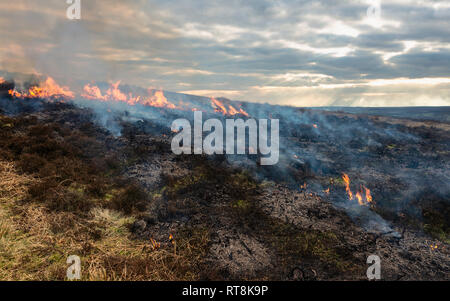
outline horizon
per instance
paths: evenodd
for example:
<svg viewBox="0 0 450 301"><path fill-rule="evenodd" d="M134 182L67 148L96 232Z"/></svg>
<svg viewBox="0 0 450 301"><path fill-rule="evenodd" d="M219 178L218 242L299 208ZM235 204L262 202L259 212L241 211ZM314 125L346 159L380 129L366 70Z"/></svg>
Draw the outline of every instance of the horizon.
<svg viewBox="0 0 450 301"><path fill-rule="evenodd" d="M166 93L189 96L207 99L209 100L213 98L222 99L233 102L242 103L258 104L276 106L299 108L317 109L326 108L341 108L356 109L360 108L365 109L386 109L417 108L415 109L424 108L450 108L450 105L425 105L417 104L419 105L401 106L394 105L380 106L368 106L344 105L334 104L319 106L304 106L293 104L282 104L267 102L261 102L251 101L244 99L235 99L222 96L202 95L187 93L184 91L179 92L175 91L170 91L162 88L150 87L146 88L134 85L120 83L119 88L126 88L134 91L134 89L159 91L163 91L165 96L170 96ZM33 82L36 78L40 84L50 77L42 74L26 74L10 73L0 69L0 80L10 81L14 81L19 91L26 91L23 86L38 84ZM106 88L111 86L114 82L96 81L85 81L80 81L76 84L77 89L72 91L72 87L68 87L72 92L76 91L75 98L73 99L83 99L82 92L83 94L83 88L88 84L93 84L101 88L102 86L106 91ZM17 76L22 79L17 80Z"/></svg>
<svg viewBox="0 0 450 301"><path fill-rule="evenodd" d="M131 3L116 1L81 1L81 15L79 20L69 20L66 15L68 4L55 0L40 1L20 0L13 3L0 2L0 33L3 43L0 47L0 70L28 74L40 74L54 78L61 84L71 86L83 81L104 82L120 81L124 85L158 89L191 95L210 97L223 97L234 100L300 107L430 107L450 106L450 17L450 5L445 1L352 1L344 3L281 1L274 3L267 1L180 1L173 3L158 1L138 1Z"/></svg>

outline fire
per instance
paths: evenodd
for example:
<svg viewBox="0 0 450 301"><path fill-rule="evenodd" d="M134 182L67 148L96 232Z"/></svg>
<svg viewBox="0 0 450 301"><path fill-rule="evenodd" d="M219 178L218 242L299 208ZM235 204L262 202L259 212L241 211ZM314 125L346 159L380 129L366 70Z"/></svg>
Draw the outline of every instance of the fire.
<svg viewBox="0 0 450 301"><path fill-rule="evenodd" d="M247 117L249 116L247 112L246 112L241 108L240 107L239 111L230 104L228 106L228 111L225 105L221 102L213 97L211 99L211 104L215 111L224 115L228 115L232 116L234 115L241 114Z"/></svg>
<svg viewBox="0 0 450 301"><path fill-rule="evenodd" d="M155 107L175 109L176 107L175 105L169 102L165 96L163 90L158 90L160 91L156 91L154 95L142 101L142 103L151 106ZM149 93L150 95L150 91L149 89Z"/></svg>
<svg viewBox="0 0 450 301"><path fill-rule="evenodd" d="M348 175L344 173L343 172L343 176L342 177L344 182L346 186L346 191L348 195L350 200L353 200L353 194L350 188L350 180Z"/></svg>
<svg viewBox="0 0 450 301"><path fill-rule="evenodd" d="M249 114L241 108L240 109L239 113L247 117L249 117Z"/></svg>
<svg viewBox="0 0 450 301"><path fill-rule="evenodd" d="M130 105L134 105L139 104L146 106L150 106L154 107L175 109L177 107L168 101L164 94L162 90L157 91L153 94L151 90L152 89L148 89L149 96L144 97L138 96L133 96L131 92L127 95L119 89L120 81L111 84L105 95L103 95L101 89L97 86L89 84L85 85L83 89L82 97L92 100L125 102Z"/></svg>
<svg viewBox="0 0 450 301"><path fill-rule="evenodd" d="M357 192L356 195L357 200L359 205L364 205L363 199L361 193L359 192Z"/></svg>
<svg viewBox="0 0 450 301"><path fill-rule="evenodd" d="M177 246L176 241L171 233L169 236L169 240L172 244L174 248L174 253L176 256L177 250Z"/></svg>
<svg viewBox="0 0 450 301"><path fill-rule="evenodd" d="M222 113L223 115L227 115L227 110L223 104L219 101L214 98L211 98L212 105L216 112Z"/></svg>
<svg viewBox="0 0 450 301"><path fill-rule="evenodd" d="M161 244L156 241L155 239L151 238L150 241L152 245L153 250L158 250L160 248Z"/></svg>
<svg viewBox="0 0 450 301"><path fill-rule="evenodd" d="M313 127L317 129L318 128L317 124L313 124Z"/></svg>
<svg viewBox="0 0 450 301"><path fill-rule="evenodd" d="M370 190L368 188L364 187L365 191L366 201L370 203L372 202L372 198Z"/></svg>
<svg viewBox="0 0 450 301"><path fill-rule="evenodd" d="M367 205L373 201L370 190L364 186L362 184L359 191L358 190L354 196L353 193L350 188L350 179L348 175L344 173L343 172L342 178L344 182L346 187L346 191L348 195L349 200L353 200L354 198L355 197L359 205Z"/></svg>
<svg viewBox="0 0 450 301"><path fill-rule="evenodd" d="M126 102L130 104L133 104L133 99L130 93L130 97L129 97L125 94L118 88L120 84L120 81L115 82L117 83L112 83L110 87L106 92L109 99L117 101Z"/></svg>
<svg viewBox="0 0 450 301"><path fill-rule="evenodd" d="M16 98L49 98L60 97L73 99L75 96L73 92L67 87L63 87L58 85L52 77L48 77L46 81L42 83L38 86L34 86L28 89L28 91L23 92L19 92L15 90L10 90L8 91L10 95Z"/></svg>
<svg viewBox="0 0 450 301"><path fill-rule="evenodd" d="M105 91L95 84L90 83L86 84L78 95L85 99L106 102L114 101L117 102L123 102L129 105L141 105L162 108L198 111L198 108L186 107L179 103L176 105L172 103L167 99L162 90L155 91L149 88L146 95L134 95L130 92L125 92L120 88L121 80L110 84L109 88ZM51 99L56 97L73 99L76 95L67 87L59 86L52 77L48 77L45 81L37 86L33 86L26 91L22 91L14 89L8 91L9 95L15 98L44 98ZM240 107L234 106L230 104L226 104L214 98L211 98L211 104L216 113L217 112L228 116L241 115L249 117L248 113ZM0 85L6 81L0 76Z"/></svg>
<svg viewBox="0 0 450 301"><path fill-rule="evenodd" d="M89 84L88 84L84 86L81 96L87 99L91 99L100 100L106 101L107 99L106 94L104 97L102 94L100 89L96 86L92 86Z"/></svg>
<svg viewBox="0 0 450 301"><path fill-rule="evenodd" d="M112 83L109 89L107 90L105 95L103 95L99 87L88 84L84 86L81 96L87 99L97 100L104 101L115 101L126 102L131 105L134 104L135 99L130 93L128 96L119 89L120 81Z"/></svg>

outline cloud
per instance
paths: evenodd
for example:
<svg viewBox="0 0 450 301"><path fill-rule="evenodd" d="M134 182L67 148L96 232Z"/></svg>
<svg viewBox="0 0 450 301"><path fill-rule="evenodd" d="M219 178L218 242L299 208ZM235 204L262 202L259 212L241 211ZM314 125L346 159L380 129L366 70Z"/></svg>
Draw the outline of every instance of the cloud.
<svg viewBox="0 0 450 301"><path fill-rule="evenodd" d="M171 1L151 0L121 1L82 1L82 20L72 22L65 17L67 3L57 0L0 2L0 69L28 73L37 72L53 76L65 83L78 83L89 80L104 81L121 79L123 83L196 93L204 95L224 96L246 100L303 106L314 105L450 105L450 25L450 6L447 1L380 0L380 16L367 15L368 7L377 1L369 0L335 1L261 0L187 0ZM440 82L433 82L433 78L446 79Z"/></svg>

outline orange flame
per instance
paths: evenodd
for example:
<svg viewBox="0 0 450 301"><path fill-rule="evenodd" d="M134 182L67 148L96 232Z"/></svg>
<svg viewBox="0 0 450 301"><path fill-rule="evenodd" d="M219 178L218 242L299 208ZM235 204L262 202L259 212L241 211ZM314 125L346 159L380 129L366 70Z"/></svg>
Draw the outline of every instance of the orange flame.
<svg viewBox="0 0 450 301"><path fill-rule="evenodd" d="M229 109L228 114L230 115L234 115L239 114L239 110L238 112L233 106L229 105Z"/></svg>
<svg viewBox="0 0 450 301"><path fill-rule="evenodd" d="M359 205L364 205L363 199L360 192L357 192L356 195L357 200Z"/></svg>
<svg viewBox="0 0 450 301"><path fill-rule="evenodd" d="M241 108L240 107L239 111L230 104L228 106L228 111L225 105L221 102L213 97L211 97L211 104L215 111L224 115L228 115L232 116L234 115L241 114L247 117L249 116L247 112L246 112Z"/></svg>
<svg viewBox="0 0 450 301"><path fill-rule="evenodd" d="M126 102L130 104L133 104L133 99L131 96L129 97L125 94L118 88L120 84L120 81L115 82L117 83L112 83L110 87L106 92L109 99L117 101Z"/></svg>
<svg viewBox="0 0 450 301"><path fill-rule="evenodd" d="M38 86L34 86L28 89L28 91L22 93L15 90L10 90L8 91L10 95L16 98L51 98L58 97L69 98L71 99L75 97L74 93L67 87L62 87L57 84L53 78L48 77L46 81L42 83Z"/></svg>
<svg viewBox="0 0 450 301"><path fill-rule="evenodd" d="M249 117L249 114L241 108L240 109L239 113L247 117Z"/></svg>
<svg viewBox="0 0 450 301"><path fill-rule="evenodd" d="M83 92L81 96L87 99L94 100L107 101L111 101L124 102L130 105L134 105L139 104L146 106L150 106L154 107L175 109L177 107L168 101L164 94L162 90L154 92L154 95L150 95L151 93L151 89L147 89L150 96L146 97L137 96L133 96L132 93L126 94L119 89L120 81L116 82L117 83L112 83L109 89L107 90L105 95L103 95L99 87L92 85L88 84L83 88Z"/></svg>
<svg viewBox="0 0 450 301"><path fill-rule="evenodd" d="M211 99L212 105L216 112L222 113L223 115L227 115L227 109L225 107L221 102L216 99L212 97Z"/></svg>
<svg viewBox="0 0 450 301"><path fill-rule="evenodd" d="M346 191L348 195L350 200L353 200L353 194L350 188L350 180L348 175L344 173L343 172L343 176L342 177L344 182L346 186Z"/></svg>
<svg viewBox="0 0 450 301"><path fill-rule="evenodd" d="M360 190L356 192L356 196L355 194L356 200L357 200L359 205L367 205L373 201L370 190L364 186L362 185L361 184ZM342 178L345 184L347 193L349 198L349 200L353 200L354 196L350 188L350 179L348 175L344 173L343 172Z"/></svg>
<svg viewBox="0 0 450 301"><path fill-rule="evenodd" d="M120 81L111 84L109 88L104 96L98 86L92 86L88 84L84 86L81 96L88 99L106 101L115 101L126 102L130 104L134 104L133 102L134 98L130 95L128 96L119 89Z"/></svg>
<svg viewBox="0 0 450 301"><path fill-rule="evenodd" d="M155 250L159 249L161 244L156 241L155 239L151 238L150 241L152 245L153 250Z"/></svg>
<svg viewBox="0 0 450 301"><path fill-rule="evenodd" d="M365 191L366 199L366 201L370 203L372 202L372 198L370 190L368 188L364 187Z"/></svg>
<svg viewBox="0 0 450 301"><path fill-rule="evenodd" d="M130 105L142 105L163 108L198 111L198 108L187 108L183 106L179 107L168 101L162 90L154 92L152 89L148 89L148 95L144 96L135 96L131 93L125 93L120 88L120 80L114 83L111 83L109 88L104 92L96 84L86 84L81 91L80 96L86 99L100 101L109 101L124 102ZM60 97L74 99L75 95L69 88L60 86L55 82L53 78L49 77L45 81L38 86L34 86L25 91L9 90L8 92L12 97L19 98L49 98ZM240 107L236 107L230 104L225 104L215 98L211 98L211 104L215 111L224 115L234 116L239 114L244 116L249 117L248 113ZM0 78L0 83L4 82L4 78Z"/></svg>
<svg viewBox="0 0 450 301"><path fill-rule="evenodd" d="M107 101L107 95L103 96L100 89L96 86L92 86L89 84L88 84L84 86L81 96L87 99L91 99Z"/></svg>
<svg viewBox="0 0 450 301"><path fill-rule="evenodd" d="M160 90L155 92L155 94L146 99L142 101L142 104L155 107L166 108L175 109L176 107L175 105L169 102L165 96L163 91L161 90ZM150 88L149 90L149 95L150 93Z"/></svg>
<svg viewBox="0 0 450 301"><path fill-rule="evenodd" d="M302 190L306 190L307 188L307 183L306 182L302 185L300 185L300 189Z"/></svg>

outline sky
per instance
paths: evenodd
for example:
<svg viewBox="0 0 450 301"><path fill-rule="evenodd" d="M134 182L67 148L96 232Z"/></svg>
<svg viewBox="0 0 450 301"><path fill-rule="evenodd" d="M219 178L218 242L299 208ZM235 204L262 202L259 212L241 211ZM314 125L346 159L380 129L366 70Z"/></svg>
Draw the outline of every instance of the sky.
<svg viewBox="0 0 450 301"><path fill-rule="evenodd" d="M298 106L450 106L450 0L416 0L318 1L270 0L159 0L81 0L81 20L69 20L65 14L69 4L64 0L0 0L0 70L11 72L34 73L51 76L70 87L87 81L108 82L119 80L126 84L206 96L225 97L236 100Z"/></svg>

